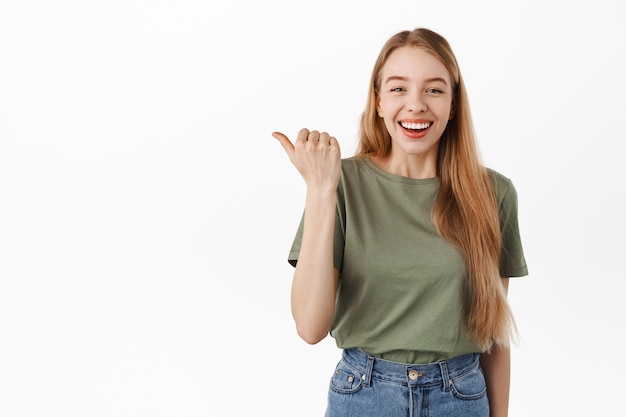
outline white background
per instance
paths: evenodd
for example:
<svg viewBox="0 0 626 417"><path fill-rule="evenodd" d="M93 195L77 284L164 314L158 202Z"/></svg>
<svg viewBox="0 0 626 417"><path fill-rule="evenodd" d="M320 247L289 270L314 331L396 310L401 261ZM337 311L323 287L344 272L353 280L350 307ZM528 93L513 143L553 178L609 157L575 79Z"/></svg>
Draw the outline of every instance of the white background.
<svg viewBox="0 0 626 417"><path fill-rule="evenodd" d="M626 311L624 305L624 183L626 12L622 1L375 1L370 2L247 0L218 3L197 0L155 1L4 0L0 5L0 416L322 416L327 384L339 354L331 338L311 347L297 338L288 306L291 273L286 256L303 207L304 184L271 133L278 129L293 137L302 126L329 131L339 138L344 156L351 156L373 62L384 41L398 31L425 25L447 37L456 53L467 84L484 162L512 179L518 190L521 229L531 276L511 281L510 298L522 338L514 350L510 416L617 415L623 388Z"/></svg>

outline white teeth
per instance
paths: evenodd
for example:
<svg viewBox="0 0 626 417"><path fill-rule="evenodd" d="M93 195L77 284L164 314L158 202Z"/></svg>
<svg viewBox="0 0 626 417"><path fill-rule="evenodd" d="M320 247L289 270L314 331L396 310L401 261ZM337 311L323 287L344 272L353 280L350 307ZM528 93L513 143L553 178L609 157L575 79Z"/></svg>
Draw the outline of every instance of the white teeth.
<svg viewBox="0 0 626 417"><path fill-rule="evenodd" d="M401 122L401 126L407 129L418 130L422 130L427 128L432 124L427 122L423 123L415 123Z"/></svg>

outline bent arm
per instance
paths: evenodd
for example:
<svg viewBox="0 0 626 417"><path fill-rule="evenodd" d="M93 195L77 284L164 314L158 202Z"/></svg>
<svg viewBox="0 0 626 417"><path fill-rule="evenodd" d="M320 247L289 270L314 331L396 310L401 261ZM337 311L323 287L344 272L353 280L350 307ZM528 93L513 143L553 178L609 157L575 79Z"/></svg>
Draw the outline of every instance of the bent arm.
<svg viewBox="0 0 626 417"><path fill-rule="evenodd" d="M508 417L510 383L510 349L507 347L499 347L495 346L490 352L481 354L480 361L483 372L486 380L490 409L490 417ZM501 280L508 293L508 287L509 279L507 278Z"/></svg>
<svg viewBox="0 0 626 417"><path fill-rule="evenodd" d="M292 284L291 301L292 314L296 323L298 334L308 343L314 344L327 337L335 308L335 296L339 279L339 273L333 266L333 248L337 189L341 171L341 153L337 140L326 132L310 131L304 128L299 131L295 145L283 134L275 131L272 135L280 142L307 185L303 231L300 252Z"/></svg>
<svg viewBox="0 0 626 417"><path fill-rule="evenodd" d="M308 187L306 197L304 223L301 248L293 279L291 294L291 308L299 336L308 343L313 344L317 343L327 336L335 310L335 298L340 274L333 264L333 241L336 207L336 189L321 189Z"/></svg>

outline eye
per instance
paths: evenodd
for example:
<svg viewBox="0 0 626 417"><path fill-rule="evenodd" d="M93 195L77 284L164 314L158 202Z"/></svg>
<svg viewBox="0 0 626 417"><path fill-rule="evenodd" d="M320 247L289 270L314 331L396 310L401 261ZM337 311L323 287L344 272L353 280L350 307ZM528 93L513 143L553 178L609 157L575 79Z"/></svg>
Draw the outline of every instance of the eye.
<svg viewBox="0 0 626 417"><path fill-rule="evenodd" d="M428 93L435 94L442 94L443 92L443 91L437 88L430 88L426 90Z"/></svg>
<svg viewBox="0 0 626 417"><path fill-rule="evenodd" d="M390 92L400 93L405 91L406 90L402 87L395 87L390 89Z"/></svg>

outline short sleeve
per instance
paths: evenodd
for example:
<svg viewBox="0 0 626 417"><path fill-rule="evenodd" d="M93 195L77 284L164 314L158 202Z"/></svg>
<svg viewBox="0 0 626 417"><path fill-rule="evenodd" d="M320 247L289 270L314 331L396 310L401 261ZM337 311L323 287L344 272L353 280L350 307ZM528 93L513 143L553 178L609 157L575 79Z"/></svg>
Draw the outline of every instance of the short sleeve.
<svg viewBox="0 0 626 417"><path fill-rule="evenodd" d="M499 205L499 216L502 239L502 248L500 264L500 271L501 277L519 277L528 275L528 271L526 261L524 255L519 228L518 215L518 202L516 189L508 178L499 175L497 181Z"/></svg>
<svg viewBox="0 0 626 417"><path fill-rule="evenodd" d="M301 246L303 233L304 223L304 213L303 213L290 250L288 258L288 262L295 267L298 259Z"/></svg>
<svg viewBox="0 0 626 417"><path fill-rule="evenodd" d="M345 239L345 209L343 188L341 184L340 185L337 192L337 206L334 230L333 259L334 266L340 271L342 270ZM291 247L288 258L288 262L295 267L299 258L304 228L304 218L307 213L303 213L302 217Z"/></svg>

